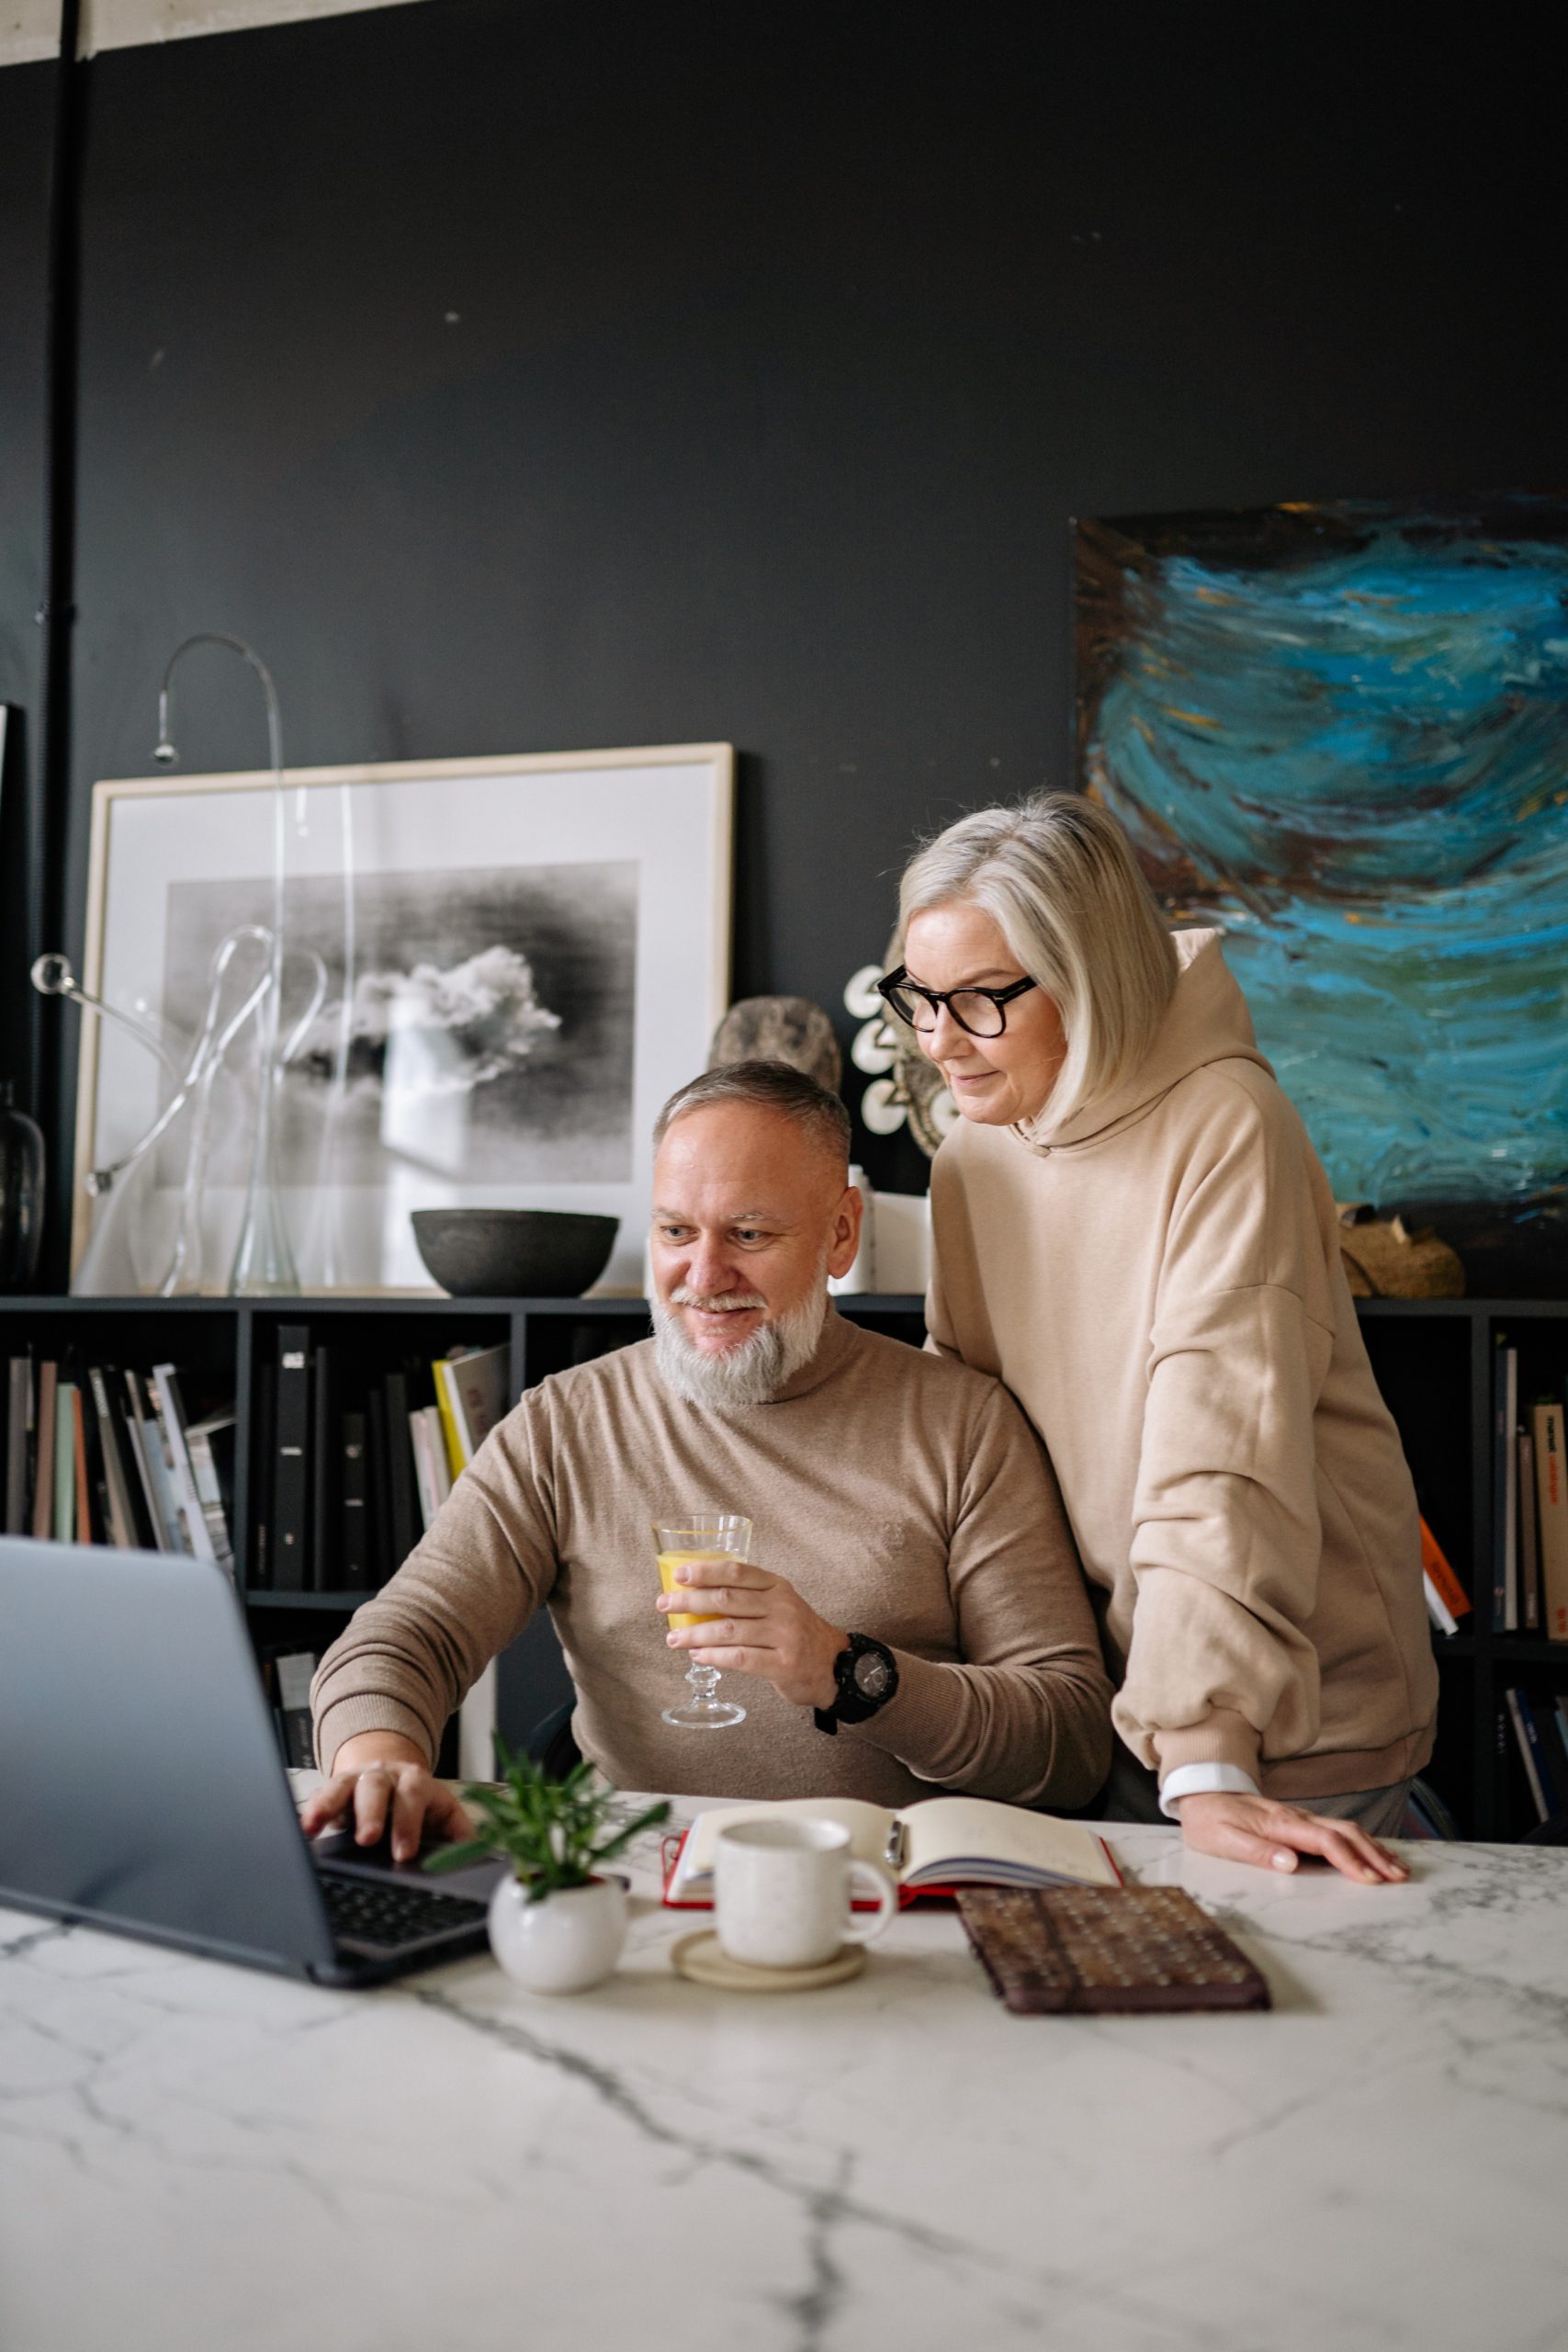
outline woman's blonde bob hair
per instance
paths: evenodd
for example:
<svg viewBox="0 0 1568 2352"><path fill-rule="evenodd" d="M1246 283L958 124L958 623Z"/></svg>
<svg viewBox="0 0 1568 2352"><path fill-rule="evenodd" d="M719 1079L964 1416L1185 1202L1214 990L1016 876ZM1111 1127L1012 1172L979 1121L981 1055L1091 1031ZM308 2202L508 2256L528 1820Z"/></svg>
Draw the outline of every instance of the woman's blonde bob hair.
<svg viewBox="0 0 1568 2352"><path fill-rule="evenodd" d="M1147 1054L1176 985L1179 963L1166 922L1133 857L1125 832L1109 813L1079 796L1047 792L1012 808L988 808L963 818L918 850L902 876L898 936L901 951L914 914L957 901L977 906L995 919L1017 961L1055 1003L1068 1048L1047 1104L1044 1124L1055 1130L1127 1078Z"/></svg>

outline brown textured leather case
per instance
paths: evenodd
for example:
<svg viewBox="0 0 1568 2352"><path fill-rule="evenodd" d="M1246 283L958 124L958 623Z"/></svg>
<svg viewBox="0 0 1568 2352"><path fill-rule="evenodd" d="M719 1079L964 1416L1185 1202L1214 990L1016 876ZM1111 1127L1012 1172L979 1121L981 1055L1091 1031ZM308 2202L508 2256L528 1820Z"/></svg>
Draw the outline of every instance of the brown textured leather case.
<svg viewBox="0 0 1568 2352"><path fill-rule="evenodd" d="M968 1937L998 1995L1010 2009L1023 2013L1144 2013L1269 2007L1268 1984L1236 1945L1183 1890L1169 1887L1070 1888L1045 1889L965 1888L959 1893L958 1905Z"/></svg>

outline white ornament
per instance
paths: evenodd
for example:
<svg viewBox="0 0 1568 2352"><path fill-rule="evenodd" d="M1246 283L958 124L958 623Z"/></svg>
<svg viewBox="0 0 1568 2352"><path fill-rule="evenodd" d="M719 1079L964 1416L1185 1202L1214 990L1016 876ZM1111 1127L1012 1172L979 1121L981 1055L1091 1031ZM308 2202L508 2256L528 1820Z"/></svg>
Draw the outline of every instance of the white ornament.
<svg viewBox="0 0 1568 2352"><path fill-rule="evenodd" d="M876 991L875 983L881 976L882 967L875 964L869 964L859 968L846 984L843 993L844 1005L853 1018L863 1021L883 1014L883 1000Z"/></svg>
<svg viewBox="0 0 1568 2352"><path fill-rule="evenodd" d="M882 1077L867 1088L862 1102L862 1118L866 1128L874 1134L886 1136L894 1134L904 1125L908 1114L906 1105L897 1100L895 1081Z"/></svg>

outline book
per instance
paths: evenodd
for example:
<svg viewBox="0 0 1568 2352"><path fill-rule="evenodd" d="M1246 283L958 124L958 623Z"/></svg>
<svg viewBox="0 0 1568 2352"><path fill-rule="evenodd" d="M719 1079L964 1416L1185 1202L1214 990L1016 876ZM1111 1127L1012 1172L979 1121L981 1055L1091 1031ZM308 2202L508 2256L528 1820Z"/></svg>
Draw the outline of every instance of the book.
<svg viewBox="0 0 1568 2352"><path fill-rule="evenodd" d="M309 1518L310 1493L309 1472L310 1422L310 1333L306 1327L284 1324L277 1329L277 1347L271 1556L271 1584L276 1590L307 1590L312 1586Z"/></svg>
<svg viewBox="0 0 1568 2352"><path fill-rule="evenodd" d="M185 1436L192 1475L214 1561L233 1578L236 1566L231 1533L236 1417L232 1406L187 1426Z"/></svg>
<svg viewBox="0 0 1568 2352"><path fill-rule="evenodd" d="M452 1351L446 1360L446 1380L465 1466L505 1414L510 1372L510 1345L505 1343L488 1349L467 1349Z"/></svg>
<svg viewBox="0 0 1568 2352"><path fill-rule="evenodd" d="M185 1511L167 1423L155 1376L151 1373L141 1376L146 1409L144 1427L149 1455L160 1498L169 1552L193 1555L193 1546Z"/></svg>
<svg viewBox="0 0 1568 2352"><path fill-rule="evenodd" d="M185 1410L179 1374L173 1363L153 1365L152 1375L158 1401L161 1426L169 1453L181 1512L192 1554L199 1558L217 1561L194 1476L186 1441L188 1418Z"/></svg>
<svg viewBox="0 0 1568 2352"><path fill-rule="evenodd" d="M72 1410L72 1443L73 1483L73 1540L82 1544L93 1542L90 1491L88 1478L86 1432L86 1403L81 1385L77 1382L69 1385Z"/></svg>
<svg viewBox="0 0 1568 2352"><path fill-rule="evenodd" d="M39 1365L36 1409L36 1438L32 1506L32 1533L36 1540L48 1540L53 1532L56 1442L55 1436L59 1365L49 1360Z"/></svg>
<svg viewBox="0 0 1568 2352"><path fill-rule="evenodd" d="M337 1589L347 1592L365 1591L370 1589L369 1547L370 1523L367 1451L367 1415L359 1412L344 1412L341 1417L341 1531Z"/></svg>
<svg viewBox="0 0 1568 2352"><path fill-rule="evenodd" d="M1533 1416L1543 1626L1549 1639L1568 1642L1568 1476L1565 1473L1565 1416L1562 1405L1548 1401L1536 1406Z"/></svg>
<svg viewBox="0 0 1568 2352"><path fill-rule="evenodd" d="M408 1419L420 1515L423 1529L428 1530L434 1521L440 1501L432 1455L431 1437L424 1408L411 1409Z"/></svg>
<svg viewBox="0 0 1568 2352"><path fill-rule="evenodd" d="M1445 1635L1456 1634L1459 1630L1459 1623L1429 1572L1423 1568L1424 1592L1429 1618L1435 1628Z"/></svg>
<svg viewBox="0 0 1568 2352"><path fill-rule="evenodd" d="M1533 1453L1534 1441L1531 1430L1522 1425L1517 1432L1517 1472L1519 1612L1523 1631L1538 1633L1541 1622L1539 1566L1537 1495Z"/></svg>
<svg viewBox="0 0 1568 2352"><path fill-rule="evenodd" d="M1556 1810L1555 1785L1529 1695L1517 1688L1510 1687L1505 1694L1539 1822L1545 1823Z"/></svg>
<svg viewBox="0 0 1568 2352"><path fill-rule="evenodd" d="M103 1366L88 1366L87 1376L96 1424L106 1498L109 1539L119 1548L143 1549L131 1511L127 1463L122 1459L119 1440L112 1416L109 1393L109 1375Z"/></svg>
<svg viewBox="0 0 1568 2352"><path fill-rule="evenodd" d="M1425 1576L1428 1582L1428 1599L1432 1587L1454 1620L1471 1612L1472 1602L1424 1516L1419 1521L1422 1564ZM1444 1630L1458 1630L1456 1624Z"/></svg>
<svg viewBox="0 0 1568 2352"><path fill-rule="evenodd" d="M1517 1574L1517 1351L1498 1335L1494 1369L1493 1421L1493 1505L1494 1631L1516 1631L1518 1624Z"/></svg>
<svg viewBox="0 0 1568 2352"><path fill-rule="evenodd" d="M157 1449L155 1440L148 1425L140 1383L135 1373L128 1369L123 1374L123 1428L146 1512L151 1548L166 1552L171 1546L163 1493L155 1476L152 1458Z"/></svg>
<svg viewBox="0 0 1568 2352"><path fill-rule="evenodd" d="M21 1535L28 1527L29 1444L33 1435L33 1403L32 1360L28 1355L9 1359L7 1398L4 1532Z"/></svg>
<svg viewBox="0 0 1568 2352"><path fill-rule="evenodd" d="M53 1515L52 1532L55 1540L69 1543L75 1539L77 1437L76 1390L73 1383L62 1377L56 1387L55 1452L52 1468L53 1485Z"/></svg>
<svg viewBox="0 0 1568 2352"><path fill-rule="evenodd" d="M888 1870L906 1896L942 1893L964 1883L1040 1887L1071 1883L1117 1887L1122 1878L1102 1838L1084 1824L989 1800L949 1796L923 1800L896 1812L855 1799L807 1798L703 1807L683 1837L668 1876L663 1900L671 1907L699 1907L712 1903L714 1849L718 1831L728 1822L783 1817L829 1819L850 1830L852 1852Z"/></svg>
<svg viewBox="0 0 1568 2352"><path fill-rule="evenodd" d="M276 1705L285 1759L290 1767L310 1770L315 1765L310 1691L317 1660L312 1651L274 1651L271 1661L276 1680Z"/></svg>
<svg viewBox="0 0 1568 2352"><path fill-rule="evenodd" d="M85 1461L86 1534L78 1540L107 1545L117 1542L107 1486L107 1475L103 1453L102 1435L90 1372L78 1386L77 1403L82 1418Z"/></svg>
<svg viewBox="0 0 1568 2352"><path fill-rule="evenodd" d="M431 1366L435 1390L440 1439L445 1452L448 1473L448 1488L467 1464L468 1453L459 1418L452 1377L452 1365L448 1358L434 1360Z"/></svg>
<svg viewBox="0 0 1568 2352"><path fill-rule="evenodd" d="M996 1994L1009 2009L1019 2014L1122 2014L1268 2009L1271 1999L1267 1981L1231 1938L1181 1888L1137 1887L978 1888L962 1893L957 1902L965 1934Z"/></svg>

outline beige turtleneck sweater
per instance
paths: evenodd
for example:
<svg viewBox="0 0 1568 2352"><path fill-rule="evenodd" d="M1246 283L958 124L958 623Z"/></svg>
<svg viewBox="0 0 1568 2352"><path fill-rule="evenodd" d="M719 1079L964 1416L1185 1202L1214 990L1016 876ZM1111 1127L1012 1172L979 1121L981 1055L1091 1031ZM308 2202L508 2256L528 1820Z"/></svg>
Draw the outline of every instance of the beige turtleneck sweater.
<svg viewBox="0 0 1568 2352"><path fill-rule="evenodd" d="M747 1409L712 1410L675 1399L659 1379L651 1340L620 1351L533 1387L479 1450L418 1547L325 1654L313 1686L317 1755L325 1765L349 1736L374 1728L406 1733L434 1758L443 1725L487 1662L547 1605L578 1690L573 1726L580 1746L616 1785L639 1790L765 1798L837 1793L897 1806L940 1788L1058 1807L1088 1802L1110 1761L1109 1698L1092 1614L1049 1466L1024 1418L997 1382L893 1340L867 1333L830 1311L816 1357L771 1403ZM664 1724L660 1711L682 1691L685 1657L666 1648L650 1521L721 1509L752 1519L752 1559L790 1579L822 1617L887 1643L899 1663L897 1696L866 1723L829 1736L763 1681L731 1672L720 1686L749 1710L739 1727L700 1735Z"/></svg>
<svg viewBox="0 0 1568 2352"><path fill-rule="evenodd" d="M1331 1189L1300 1120L1257 1047L1248 1012L1213 931L1177 934L1181 976L1153 1048L1130 1080L1055 1127L1048 1117L1018 1130L958 1123L932 1165L934 1274L928 1317L936 1345L1005 1380L1047 1445L1086 1572L1100 1596L1108 1655L1121 1681L1112 1718L1127 1745L1163 1777L1185 1764L1234 1763L1273 1796L1296 1800L1386 1786L1417 1770L1430 1754L1438 1687L1423 1599L1416 1495L1393 1423L1378 1392L1342 1270Z"/></svg>

